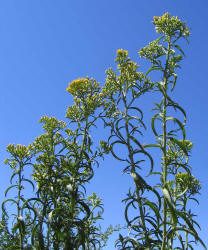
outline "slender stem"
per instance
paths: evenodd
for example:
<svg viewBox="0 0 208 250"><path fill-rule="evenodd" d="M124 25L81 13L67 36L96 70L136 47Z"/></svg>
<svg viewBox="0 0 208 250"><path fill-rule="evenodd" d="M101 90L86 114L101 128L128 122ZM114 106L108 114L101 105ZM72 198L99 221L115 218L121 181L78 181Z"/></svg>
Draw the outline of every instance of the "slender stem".
<svg viewBox="0 0 208 250"><path fill-rule="evenodd" d="M88 116L87 119L85 121L85 125L84 130L83 139L81 147L81 151L79 157L78 162L81 161L83 154L84 151L87 144L87 140L86 142L87 138L87 134L88 126Z"/></svg>
<svg viewBox="0 0 208 250"><path fill-rule="evenodd" d="M166 96L164 96L164 100L163 115L163 187L164 187L167 180L167 160L166 153L167 141L166 134L167 136L166 125L166 110L167 100ZM166 232L167 214L167 205L165 200L164 198L163 205L163 237L162 246L162 250L165 250L166 248Z"/></svg>
<svg viewBox="0 0 208 250"><path fill-rule="evenodd" d="M167 113L166 115L167 109L167 93L168 85L167 87L168 81L168 76L167 72L168 68L170 47L170 42L168 42L168 46L167 55L166 61L164 74L163 81L164 82L163 97L164 102L163 107L163 123L162 127L163 131L163 188L164 188L167 181L167 170L168 166L167 161L167 132L166 121ZM166 248L167 243L166 245L167 238L166 240L167 226L167 204L165 199L164 197L163 204L163 231L162 248L160 249L165 250Z"/></svg>
<svg viewBox="0 0 208 250"><path fill-rule="evenodd" d="M21 208L20 208L21 192L22 187L21 183L22 179L21 177L22 167L22 163L20 162L18 177L18 194L17 207L17 211L18 221L20 217L20 212ZM24 238L23 233L21 229L21 225L19 223L20 243L19 241L20 245L20 249L22 250L23 248L23 242ZM21 221L20 222L21 224Z"/></svg>
<svg viewBox="0 0 208 250"><path fill-rule="evenodd" d="M186 230L185 233L185 250L188 250L188 234ZM186 210L186 205L187 199L185 194L184 196L184 204L183 209L185 213ZM187 230L187 224L185 221L185 227Z"/></svg>
<svg viewBox="0 0 208 250"><path fill-rule="evenodd" d="M133 160L133 155L132 148L130 144L130 136L128 124L128 120L127 113L128 109L126 100L126 96L125 93L122 92L122 98L124 103L125 111L125 127L127 138L127 145L129 154L129 158L131 163L131 171L132 173L136 173L134 159ZM139 206L139 210L141 218L142 224L143 229L144 231L146 242L149 246L149 240L148 236L145 222L145 218L143 210L143 206L141 200L141 199L138 188L136 181L134 179L134 183L136 188L136 193L137 199Z"/></svg>

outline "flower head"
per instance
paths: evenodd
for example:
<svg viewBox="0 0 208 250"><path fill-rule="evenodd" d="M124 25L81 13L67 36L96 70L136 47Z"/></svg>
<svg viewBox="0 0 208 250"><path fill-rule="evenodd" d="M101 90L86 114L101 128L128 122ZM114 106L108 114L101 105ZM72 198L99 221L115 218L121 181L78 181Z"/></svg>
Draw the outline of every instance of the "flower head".
<svg viewBox="0 0 208 250"><path fill-rule="evenodd" d="M156 32L159 33L163 33L167 35L174 35L177 33L182 36L185 37L189 36L190 34L189 30L185 23L184 23L176 16L171 17L169 13L168 12L163 15L158 17L156 16L155 15L153 19L153 23L155 26Z"/></svg>
<svg viewBox="0 0 208 250"><path fill-rule="evenodd" d="M116 56L116 60L115 61L119 63L121 63L127 60L128 56L128 51L127 50L119 49L118 48Z"/></svg>
<svg viewBox="0 0 208 250"><path fill-rule="evenodd" d="M189 174L190 173L184 172L180 172L175 175L175 181L178 188L179 192L183 192L186 188L188 193L194 195L192 194L197 194L201 188L201 184L194 176Z"/></svg>
<svg viewBox="0 0 208 250"><path fill-rule="evenodd" d="M77 95L77 93L81 91L82 92L85 88L87 84L89 79L87 78L80 78L75 80L74 80L70 83L69 84L68 88L66 90L73 95Z"/></svg>

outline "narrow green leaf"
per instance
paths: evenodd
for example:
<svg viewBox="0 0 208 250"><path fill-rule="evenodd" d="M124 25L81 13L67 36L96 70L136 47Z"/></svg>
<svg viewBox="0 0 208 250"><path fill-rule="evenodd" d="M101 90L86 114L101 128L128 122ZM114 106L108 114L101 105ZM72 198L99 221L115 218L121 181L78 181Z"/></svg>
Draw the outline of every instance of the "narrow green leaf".
<svg viewBox="0 0 208 250"><path fill-rule="evenodd" d="M179 45L173 45L173 47L177 48L183 55L185 58L185 53L184 52Z"/></svg>
<svg viewBox="0 0 208 250"><path fill-rule="evenodd" d="M4 214L8 217L9 217L7 213L6 212L5 205L7 202L11 202L17 204L17 203L18 202L13 199L6 199L8 200L4 200L2 204L2 210Z"/></svg>
<svg viewBox="0 0 208 250"><path fill-rule="evenodd" d="M170 194L167 188L163 188L162 190L164 197L167 202L168 205L170 209L172 220L173 218L174 227L176 227L178 221L177 217L176 210L175 206L173 202Z"/></svg>
<svg viewBox="0 0 208 250"><path fill-rule="evenodd" d="M166 122L170 120L171 120L179 125L179 126L181 130L183 135L183 139L185 140L186 135L185 131L184 126L178 119L170 116L169 115L166 119Z"/></svg>
<svg viewBox="0 0 208 250"><path fill-rule="evenodd" d="M162 219L160 215L159 211L156 205L153 203L147 200L148 201L145 201L144 205L146 205L150 207L152 209L156 216L157 220L158 221Z"/></svg>
<svg viewBox="0 0 208 250"><path fill-rule="evenodd" d="M16 184L14 185L13 185L7 188L7 190L5 192L5 197L6 197L9 190L14 187L18 187L18 185Z"/></svg>
<svg viewBox="0 0 208 250"><path fill-rule="evenodd" d="M35 188L34 184L31 180L24 178L22 180L31 184L34 192Z"/></svg>
<svg viewBox="0 0 208 250"><path fill-rule="evenodd" d="M146 72L145 77L146 78L150 72L157 70L164 72L163 71L161 68L157 67L152 67Z"/></svg>
<svg viewBox="0 0 208 250"><path fill-rule="evenodd" d="M117 156L114 151L113 149L116 144L121 144L126 145L126 143L118 140L116 141L115 141L111 144L111 148L110 149L112 154L117 160L122 161L126 161L126 159L123 159Z"/></svg>
<svg viewBox="0 0 208 250"><path fill-rule="evenodd" d="M158 118L159 114L157 114L154 116L153 117L151 121L151 124L152 130L155 136L158 137L158 133L156 132L155 125L155 120Z"/></svg>

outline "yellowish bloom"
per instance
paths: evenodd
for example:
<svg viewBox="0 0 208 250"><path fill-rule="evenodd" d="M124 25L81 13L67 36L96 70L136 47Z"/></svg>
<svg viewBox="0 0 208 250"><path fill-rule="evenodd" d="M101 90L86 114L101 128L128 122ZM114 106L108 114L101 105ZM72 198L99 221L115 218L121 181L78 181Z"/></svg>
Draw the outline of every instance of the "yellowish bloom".
<svg viewBox="0 0 208 250"><path fill-rule="evenodd" d="M69 84L68 88L66 90L73 95L75 95L77 92L78 91L83 88L83 84L84 86L88 81L87 77L86 79L82 78L78 78L80 79L74 80L70 83Z"/></svg>
<svg viewBox="0 0 208 250"><path fill-rule="evenodd" d="M117 51L117 56L126 56L124 57L128 56L128 51L127 50L119 49Z"/></svg>

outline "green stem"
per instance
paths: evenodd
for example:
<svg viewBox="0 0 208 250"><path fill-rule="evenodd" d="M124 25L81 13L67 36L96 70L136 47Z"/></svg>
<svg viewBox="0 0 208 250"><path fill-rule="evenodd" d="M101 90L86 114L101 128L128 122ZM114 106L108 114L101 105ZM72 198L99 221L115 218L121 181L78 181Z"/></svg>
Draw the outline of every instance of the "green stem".
<svg viewBox="0 0 208 250"><path fill-rule="evenodd" d="M22 183L21 185L22 180L21 176L22 168L22 163L20 163L18 177L18 193L17 208L17 214L19 223L20 223L22 223L19 220L20 214L20 210L21 210L20 206L21 196ZM23 233L21 229L21 225L19 224L20 241L19 244L20 242L20 249L22 250L23 248L23 243L24 237Z"/></svg>
<svg viewBox="0 0 208 250"><path fill-rule="evenodd" d="M84 131L83 140L81 148L81 152L80 159L82 159L82 155L84 150L87 143L86 142L87 137L88 123L88 117L85 122L85 126Z"/></svg>
<svg viewBox="0 0 208 250"><path fill-rule="evenodd" d="M163 107L163 123L162 127L163 131L163 180L162 178L163 184L163 188L164 188L167 181L167 170L168 166L167 161L167 153L166 155L167 147L167 133L166 120L167 114L166 116L167 108L167 93L168 85L167 87L168 81L168 79L167 72L169 60L170 46L170 42L168 42L168 48L166 61L164 74L163 81L164 82L163 97L164 102ZM167 203L164 197L163 204L163 231L162 248L160 249L164 250L166 249L167 243L166 235L167 233Z"/></svg>
<svg viewBox="0 0 208 250"><path fill-rule="evenodd" d="M188 250L188 234L186 230L185 233L185 250ZM186 210L186 205L187 199L185 194L184 196L184 208L183 206L184 213ZM185 221L185 227L187 230L187 224Z"/></svg>
<svg viewBox="0 0 208 250"><path fill-rule="evenodd" d="M164 100L163 115L163 164L164 162L163 169L163 187L164 189L167 179L167 160L166 153L167 145L167 141L166 134L167 136L166 125L166 110L167 100L166 96L164 96ZM165 250L166 248L166 233L167 215L167 204L165 199L164 197L163 206L163 237L162 246L162 250Z"/></svg>
<svg viewBox="0 0 208 250"><path fill-rule="evenodd" d="M122 94L125 110L125 127L127 138L127 145L128 149L129 157L131 164L131 173L136 173L135 164L134 162L132 149L130 143L130 136L128 124L127 112L128 110L127 106L126 97L125 93L122 92ZM141 198L139 192L138 186L135 180L134 181L134 182L136 190L136 194L139 207L140 216L141 216L142 225L145 236L146 243L150 246L149 244L150 244L147 231L145 222L145 218L143 210L143 205L141 201Z"/></svg>

